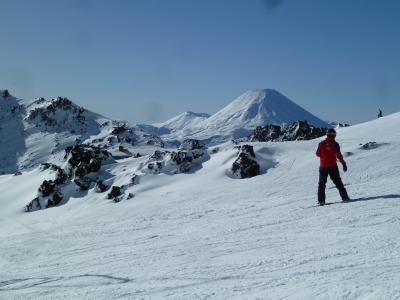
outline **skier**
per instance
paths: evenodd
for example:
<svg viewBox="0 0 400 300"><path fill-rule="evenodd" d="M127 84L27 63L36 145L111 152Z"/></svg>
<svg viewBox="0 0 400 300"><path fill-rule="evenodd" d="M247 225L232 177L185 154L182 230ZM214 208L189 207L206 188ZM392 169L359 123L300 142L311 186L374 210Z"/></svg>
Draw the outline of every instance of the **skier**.
<svg viewBox="0 0 400 300"><path fill-rule="evenodd" d="M378 114L378 118L384 117L383 116L383 114L381 109L380 108Z"/></svg>
<svg viewBox="0 0 400 300"><path fill-rule="evenodd" d="M327 130L327 135L326 139L319 144L316 154L320 159L319 179L318 192L318 202L322 207L325 203L325 191L328 174L336 187L339 191L342 201L349 201L350 199L344 186L340 176L339 170L337 164L337 160L339 160L343 167L343 171L346 172L347 170L347 165L343 158L341 153L339 144L335 141L336 133L334 129L331 128Z"/></svg>

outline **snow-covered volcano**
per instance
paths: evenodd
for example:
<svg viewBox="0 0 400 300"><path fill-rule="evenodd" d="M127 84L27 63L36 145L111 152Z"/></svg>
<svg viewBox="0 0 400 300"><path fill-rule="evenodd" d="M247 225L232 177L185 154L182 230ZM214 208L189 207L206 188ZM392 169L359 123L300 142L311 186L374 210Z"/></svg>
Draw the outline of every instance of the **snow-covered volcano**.
<svg viewBox="0 0 400 300"><path fill-rule="evenodd" d="M190 137L216 143L228 140L232 138L240 138L249 135L252 130L257 126L269 124L274 124L284 126L297 121L307 121L311 124L318 127L330 127L330 125L307 111L274 89L260 89L247 91L225 107L216 113L209 117L203 116L199 117L193 114L182 114L164 123L154 125L159 129L166 128L169 130L159 131L165 139L176 139L180 140Z"/></svg>
<svg viewBox="0 0 400 300"><path fill-rule="evenodd" d="M240 127L250 129L260 125L270 124L287 125L296 121L302 121L306 120L311 124L318 127L326 127L328 124L310 113L277 91L272 89L263 89L261 90L254 90L248 91L236 99L224 108L206 120L207 127L212 128L231 128L235 129Z"/></svg>

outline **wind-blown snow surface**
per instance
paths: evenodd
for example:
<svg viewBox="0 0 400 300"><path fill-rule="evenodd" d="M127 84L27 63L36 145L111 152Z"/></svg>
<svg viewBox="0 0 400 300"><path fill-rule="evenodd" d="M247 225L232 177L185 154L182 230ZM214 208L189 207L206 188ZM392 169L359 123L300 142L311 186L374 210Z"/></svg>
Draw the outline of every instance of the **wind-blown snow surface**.
<svg viewBox="0 0 400 300"><path fill-rule="evenodd" d="M240 138L245 137L251 134L255 127L270 124L285 126L297 121L307 121L311 124L317 127L330 127L330 125L307 111L277 91L272 89L260 89L247 91L221 110L209 117L203 114L185 113L178 116L164 123L156 124L153 128L153 132L160 135L167 140L182 140L185 138L193 138L202 140L214 144L229 140L233 138ZM147 127L144 129L148 130L151 128Z"/></svg>
<svg viewBox="0 0 400 300"><path fill-rule="evenodd" d="M23 213L22 208L34 196L37 186L48 174L36 170L19 176L0 176L0 299L292 299L398 299L400 295L400 189L400 135L399 130L400 112L371 122L338 130L338 139L343 151L354 153L346 158L350 170L342 176L353 201L321 207L312 207L316 202L316 189L318 173L318 161L314 154L319 140L278 143L254 143L257 157L275 161L276 166L259 176L243 180L229 178L226 173L235 158L235 152L230 144L220 145L218 150L195 174L157 175L132 188L136 196L131 200L114 203L91 191L85 198L71 199L66 205L30 213ZM127 181L137 162L133 159L127 159L110 166L110 172L118 175L116 183L122 184ZM340 202L337 190L328 184L327 202ZM378 147L368 150L360 149L360 145L371 141L377 142Z"/></svg>

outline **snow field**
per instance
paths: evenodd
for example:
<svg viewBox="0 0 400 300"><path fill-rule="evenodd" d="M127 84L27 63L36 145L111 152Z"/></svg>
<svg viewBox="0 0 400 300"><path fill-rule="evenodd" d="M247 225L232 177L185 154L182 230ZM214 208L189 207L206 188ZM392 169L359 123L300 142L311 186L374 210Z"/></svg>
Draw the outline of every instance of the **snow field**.
<svg viewBox="0 0 400 300"><path fill-rule="evenodd" d="M260 176L241 180L229 178L226 173L235 158L236 151L230 143L219 145L219 151L211 156L196 173L172 175L162 174L144 177L140 184L131 188L135 198L117 203L106 200L104 194L88 193L84 198L71 198L65 205L31 213L23 213L22 209L35 193L39 184L48 174L36 171L18 176L5 175L0 177L0 299L280 299L398 299L400 295L400 249L400 190L400 136L398 132L400 113L385 118L339 130L337 139L343 152L353 152L346 159L350 171L341 174L352 201L315 208L318 176L318 161L314 153L320 140L280 143L253 143L258 158L265 162L265 171ZM115 175L114 184L122 184L128 181L142 159L127 159L110 166L109 172ZM328 180L327 202L341 202L338 193ZM368 150L360 149L360 145L371 141L379 143L377 148Z"/></svg>

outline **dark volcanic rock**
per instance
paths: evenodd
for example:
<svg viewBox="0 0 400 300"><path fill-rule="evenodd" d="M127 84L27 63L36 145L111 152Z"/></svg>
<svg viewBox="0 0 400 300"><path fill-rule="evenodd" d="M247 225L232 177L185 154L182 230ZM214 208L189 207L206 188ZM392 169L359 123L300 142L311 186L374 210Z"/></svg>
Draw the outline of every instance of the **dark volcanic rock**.
<svg viewBox="0 0 400 300"><path fill-rule="evenodd" d="M177 164L178 166L179 172L185 173L186 172L190 171L194 157L192 152L190 150L189 152L183 151L179 151L177 152L172 152L171 155L171 160Z"/></svg>
<svg viewBox="0 0 400 300"><path fill-rule="evenodd" d="M86 119L84 115L85 109L74 104L68 99L63 97L59 97L56 99L52 99L50 103L46 106L37 107L29 112L28 119L34 121L32 120L36 120L38 126L43 124L48 127L64 126L67 122L71 124L75 122L80 125L85 125L85 119ZM40 100L37 102L40 103Z"/></svg>
<svg viewBox="0 0 400 300"><path fill-rule="evenodd" d="M40 204L39 198L37 197L34 199L29 203L25 206L25 211L27 212L31 212L33 211L42 209L41 205Z"/></svg>
<svg viewBox="0 0 400 300"><path fill-rule="evenodd" d="M172 161L173 161L177 164L187 163L191 163L193 161L193 157L190 153L182 151L177 151L179 152L173 152L171 153L171 157Z"/></svg>
<svg viewBox="0 0 400 300"><path fill-rule="evenodd" d="M96 183L95 187L95 191L98 193L102 193L106 191L109 187L108 185L104 184L102 180L98 180Z"/></svg>
<svg viewBox="0 0 400 300"><path fill-rule="evenodd" d="M205 149L205 147L200 140L194 139L188 139L184 141L183 141L181 145L179 146L179 150L192 150L201 149Z"/></svg>
<svg viewBox="0 0 400 300"><path fill-rule="evenodd" d="M80 177L82 178L78 178L74 179L74 182L79 189L81 191L85 191L89 189L91 184L91 182L90 178L86 177Z"/></svg>
<svg viewBox="0 0 400 300"><path fill-rule="evenodd" d="M278 139L283 135L281 126L277 125L267 125L265 126L257 126L253 133L254 134L250 137L251 141L261 141L259 142L273 141Z"/></svg>
<svg viewBox="0 0 400 300"><path fill-rule="evenodd" d="M163 163L161 162L150 162L152 163L148 163L147 168L150 172L155 174L159 174L163 168Z"/></svg>
<svg viewBox="0 0 400 300"><path fill-rule="evenodd" d="M309 140L317 138L325 135L328 128L321 128L315 127L311 125L306 121L300 121L293 123L286 127L282 127L278 125L257 126L253 133L249 138L250 141L257 141L264 142L271 141L275 142L284 141L305 140Z"/></svg>
<svg viewBox="0 0 400 300"><path fill-rule="evenodd" d="M134 174L131 179L131 184L133 185L135 185L139 184L140 180L140 176L136 174Z"/></svg>
<svg viewBox="0 0 400 300"><path fill-rule="evenodd" d="M306 121L299 121L290 125L286 128L287 134L286 133L287 137L283 140L309 140L317 138L325 135L327 130L327 128L320 128L312 126Z"/></svg>
<svg viewBox="0 0 400 300"><path fill-rule="evenodd" d="M108 151L101 147L85 144L78 144L73 146L65 148L65 154L64 158L68 159L69 169L69 174L72 174L77 177L83 177L89 173L96 172L100 171L102 165L102 161L107 159L112 156Z"/></svg>
<svg viewBox="0 0 400 300"><path fill-rule="evenodd" d="M54 181L56 185L60 185L65 183L68 179L67 173L65 171L60 168L56 172L56 176Z"/></svg>
<svg viewBox="0 0 400 300"><path fill-rule="evenodd" d="M67 159L68 163L65 170L56 165L49 163L44 163L40 166L42 170L49 169L56 171L55 177L54 181L50 180L45 180L38 189L38 197L31 201L26 207L26 211L30 211L47 208L58 205L63 198L63 195L58 190L58 186L71 184L72 179L76 187L81 191L86 191L91 187L92 181L90 177L86 174L99 172L102 166L102 161L108 159L111 155L104 148L88 144L78 144L66 148L64 159ZM109 188L101 182L96 183L96 190L103 192Z"/></svg>
<svg viewBox="0 0 400 300"><path fill-rule="evenodd" d="M239 153L245 153L245 154L249 155L254 158L256 157L255 154L253 146L246 144L243 145L238 147L239 151Z"/></svg>
<svg viewBox="0 0 400 300"><path fill-rule="evenodd" d="M75 177L82 177L88 174L89 173L88 169L88 165L84 162L80 162L78 166L75 168L74 173Z"/></svg>
<svg viewBox="0 0 400 300"><path fill-rule="evenodd" d="M376 142L370 142L363 144L361 147L361 149L365 150L369 150L378 148L379 146L380 145Z"/></svg>
<svg viewBox="0 0 400 300"><path fill-rule="evenodd" d="M238 156L232 165L232 169L233 174L240 178L248 178L256 176L260 174L260 167L258 163L252 158L255 158L254 148L250 145L244 145L240 147Z"/></svg>
<svg viewBox="0 0 400 300"><path fill-rule="evenodd" d="M51 180L44 180L42 184L40 186L38 190L38 191L42 197L46 197L50 195L50 194L54 192L55 188L55 183Z"/></svg>
<svg viewBox="0 0 400 300"><path fill-rule="evenodd" d="M111 134L116 135L122 134L123 133L129 129L127 127L123 125L124 126L118 126L114 127L111 133Z"/></svg>
<svg viewBox="0 0 400 300"><path fill-rule="evenodd" d="M204 160L207 159L206 151L206 147L198 140L190 139L183 142L180 146L177 151L162 151L156 150L153 154L149 156L148 160L143 164L145 166L143 168L146 173L154 174L158 174L162 172L170 174L186 173L194 169L195 166L199 167Z"/></svg>
<svg viewBox="0 0 400 300"><path fill-rule="evenodd" d="M46 163L41 163L40 168L41 170L45 170L50 169L54 171L56 171L62 168L60 168L60 167L54 164L45 162Z"/></svg>
<svg viewBox="0 0 400 300"><path fill-rule="evenodd" d="M72 159L78 163L73 164L71 165L76 165L80 162L82 162L89 163L91 159L96 158L97 158L102 160L107 158L111 155L110 154L107 150L101 147L92 145L84 144L76 144L76 145L68 147L65 150L65 154L64 158L70 157L70 159Z"/></svg>
<svg viewBox="0 0 400 300"><path fill-rule="evenodd" d="M149 158L151 160L160 160L164 158L164 156L169 152L156 150Z"/></svg>
<svg viewBox="0 0 400 300"><path fill-rule="evenodd" d="M7 89L6 89L2 91L2 97L6 99L7 98L11 96L11 95Z"/></svg>
<svg viewBox="0 0 400 300"><path fill-rule="evenodd" d="M122 195L121 187L117 186L112 186L112 188L109 194L108 195L108 199L115 199L120 196Z"/></svg>
<svg viewBox="0 0 400 300"><path fill-rule="evenodd" d="M89 163L88 166L88 171L91 172L98 172L100 170L101 166L101 160L98 158L92 158Z"/></svg>
<svg viewBox="0 0 400 300"><path fill-rule="evenodd" d="M47 204L47 208L50 207L52 207L57 205L63 200L63 196L61 192L57 191L53 194L53 195L51 199L48 200Z"/></svg>

